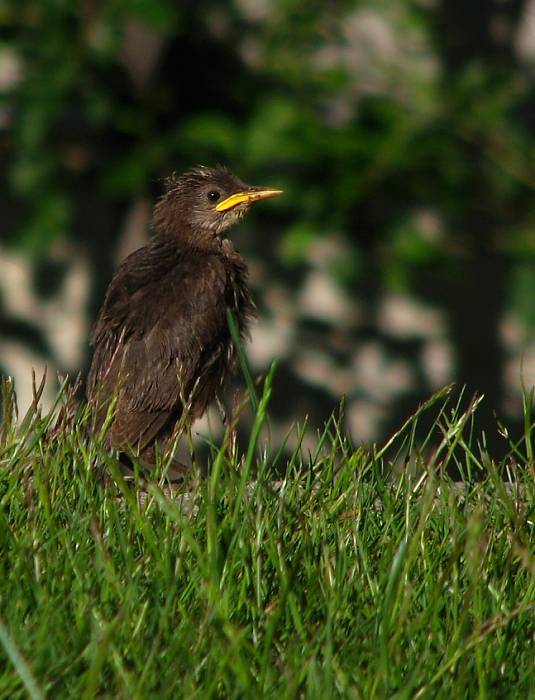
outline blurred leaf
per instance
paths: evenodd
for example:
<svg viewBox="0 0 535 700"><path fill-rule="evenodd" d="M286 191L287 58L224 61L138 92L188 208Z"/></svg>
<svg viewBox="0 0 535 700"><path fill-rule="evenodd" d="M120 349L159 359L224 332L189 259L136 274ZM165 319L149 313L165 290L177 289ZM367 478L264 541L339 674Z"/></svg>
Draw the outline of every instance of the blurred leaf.
<svg viewBox="0 0 535 700"><path fill-rule="evenodd" d="M352 294L356 281L362 273L365 262L364 256L359 253L358 249L345 251L343 254L338 255L330 262L328 267L332 275L341 287L345 288Z"/></svg>
<svg viewBox="0 0 535 700"><path fill-rule="evenodd" d="M49 192L36 202L29 217L19 230L19 238L20 244L31 256L39 256L45 253L50 245L57 237L65 235L69 229L72 207L68 197L60 192Z"/></svg>
<svg viewBox="0 0 535 700"><path fill-rule="evenodd" d="M523 264L518 264L514 268L511 280L510 302L512 311L519 320L524 323L529 331L535 331L535 306L533 302L535 298L535 263L529 263Z"/></svg>
<svg viewBox="0 0 535 700"><path fill-rule="evenodd" d="M292 264L301 263L305 259L307 250L311 244L320 234L316 228L311 224L303 221L297 223L286 231L279 246L279 254L282 260L287 264Z"/></svg>
<svg viewBox="0 0 535 700"><path fill-rule="evenodd" d="M165 32L170 33L175 29L178 21L178 11L176 5L169 0L130 0L126 6L129 13L145 22L148 26Z"/></svg>
<svg viewBox="0 0 535 700"><path fill-rule="evenodd" d="M442 238L436 232L431 235L429 231L424 231L418 222L418 218L412 211L392 229L391 237L387 245L383 248L381 268L383 272L385 282L390 288L406 292L410 291L413 279L419 267L445 260Z"/></svg>
<svg viewBox="0 0 535 700"><path fill-rule="evenodd" d="M146 149L137 149L109 163L107 168L102 177L102 187L106 193L117 196L126 196L138 193L145 189L150 181L151 171L150 155Z"/></svg>
<svg viewBox="0 0 535 700"><path fill-rule="evenodd" d="M309 133L306 116L294 101L277 97L272 97L262 102L249 124L248 129L244 131L243 147L248 165L257 165L275 158L286 161L291 160L307 160L313 156L313 151L307 148Z"/></svg>
<svg viewBox="0 0 535 700"><path fill-rule="evenodd" d="M439 241L431 239L423 234L422 230L417 227L411 217L410 219L405 221L392 232L391 243L389 250L391 257L404 264L416 265L428 263L442 256L439 247Z"/></svg>
<svg viewBox="0 0 535 700"><path fill-rule="evenodd" d="M198 159L200 163L209 162L219 159L232 161L239 150L244 137L228 117L215 113L201 113L190 120L178 130L177 140L184 152L188 154L192 161Z"/></svg>

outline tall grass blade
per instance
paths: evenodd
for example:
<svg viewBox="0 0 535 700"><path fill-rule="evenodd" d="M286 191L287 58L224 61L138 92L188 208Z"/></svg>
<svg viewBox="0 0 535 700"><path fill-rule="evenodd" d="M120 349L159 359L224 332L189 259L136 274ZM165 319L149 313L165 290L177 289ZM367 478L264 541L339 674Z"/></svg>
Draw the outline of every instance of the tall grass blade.
<svg viewBox="0 0 535 700"><path fill-rule="evenodd" d="M245 380L253 410L256 414L258 407L258 399L251 372L246 355L243 348L238 328L231 309L227 307L227 320L233 342L237 351L240 364Z"/></svg>

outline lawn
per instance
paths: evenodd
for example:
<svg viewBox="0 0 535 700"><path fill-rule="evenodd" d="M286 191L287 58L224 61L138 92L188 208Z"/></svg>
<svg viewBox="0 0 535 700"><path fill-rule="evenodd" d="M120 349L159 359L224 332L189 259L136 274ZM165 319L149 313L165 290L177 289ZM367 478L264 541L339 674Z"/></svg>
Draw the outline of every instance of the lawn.
<svg viewBox="0 0 535 700"><path fill-rule="evenodd" d="M229 438L211 449L209 477L193 476L186 491L170 496L155 482L144 490L123 481L114 458L102 448L102 436L87 438L88 412L83 406L56 426L55 412L41 415L37 403L16 423L11 383L4 382L4 410L0 443L0 698L357 698L535 698L535 499L531 406L533 396L525 396L525 433L502 462L494 463L471 428L478 401L462 412L448 388L431 399L384 446L354 449L333 416L319 436L314 455L297 448L290 457L264 440L273 374L264 383L248 445L236 450ZM422 414L431 411L437 416L426 442L416 444L416 427ZM464 476L464 485L452 482L447 474L453 465ZM110 476L107 483L100 476L102 466ZM504 477L518 480L506 488ZM304 427L296 427L297 444Z"/></svg>

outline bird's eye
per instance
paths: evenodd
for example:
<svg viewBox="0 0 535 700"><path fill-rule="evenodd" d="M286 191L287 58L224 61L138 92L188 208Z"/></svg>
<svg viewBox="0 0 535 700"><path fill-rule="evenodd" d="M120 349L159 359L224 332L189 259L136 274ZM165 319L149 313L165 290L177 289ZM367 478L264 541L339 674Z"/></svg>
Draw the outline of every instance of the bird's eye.
<svg viewBox="0 0 535 700"><path fill-rule="evenodd" d="M221 194L217 191L209 191L207 197L208 195L208 200L213 203L217 202L220 198Z"/></svg>

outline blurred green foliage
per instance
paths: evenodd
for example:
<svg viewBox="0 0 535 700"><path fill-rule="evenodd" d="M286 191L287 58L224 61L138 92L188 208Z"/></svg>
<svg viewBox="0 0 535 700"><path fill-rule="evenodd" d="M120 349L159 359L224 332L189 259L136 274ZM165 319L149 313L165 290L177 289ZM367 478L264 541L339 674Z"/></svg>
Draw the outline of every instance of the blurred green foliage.
<svg viewBox="0 0 535 700"><path fill-rule="evenodd" d="M474 232L458 230L468 208L486 210L500 230L478 231L489 247L533 254L532 214L525 208L535 180L535 141L525 114L532 95L531 65L503 57L502 40L496 40L496 57L476 44L465 47L466 58L448 71L448 48L441 36L439 3L337 2L333 4L282 1L203 2L181 6L166 0L119 2L20 0L4 3L0 17L4 28L3 55L18 64L20 76L4 89L4 148L8 156L7 180L26 213L9 234L18 244L43 252L54 236L72 234L73 190L94 177L104 197L126 198L148 190L156 177L194 162L226 161L245 173L272 172L284 181L292 196L286 200L292 245L279 247L292 258L312 234L325 236L333 227L358 236L353 214L374 197L382 209L373 237L394 238L392 252L402 265L426 262L431 251L423 254L420 231L406 223L413 207L430 206L445 223L447 235L436 247L444 246L451 237L473 238ZM155 59L142 80L144 43L155 49ZM482 12L492 15L492 3L478 3ZM457 28L457 43L462 40L463 28Z"/></svg>

